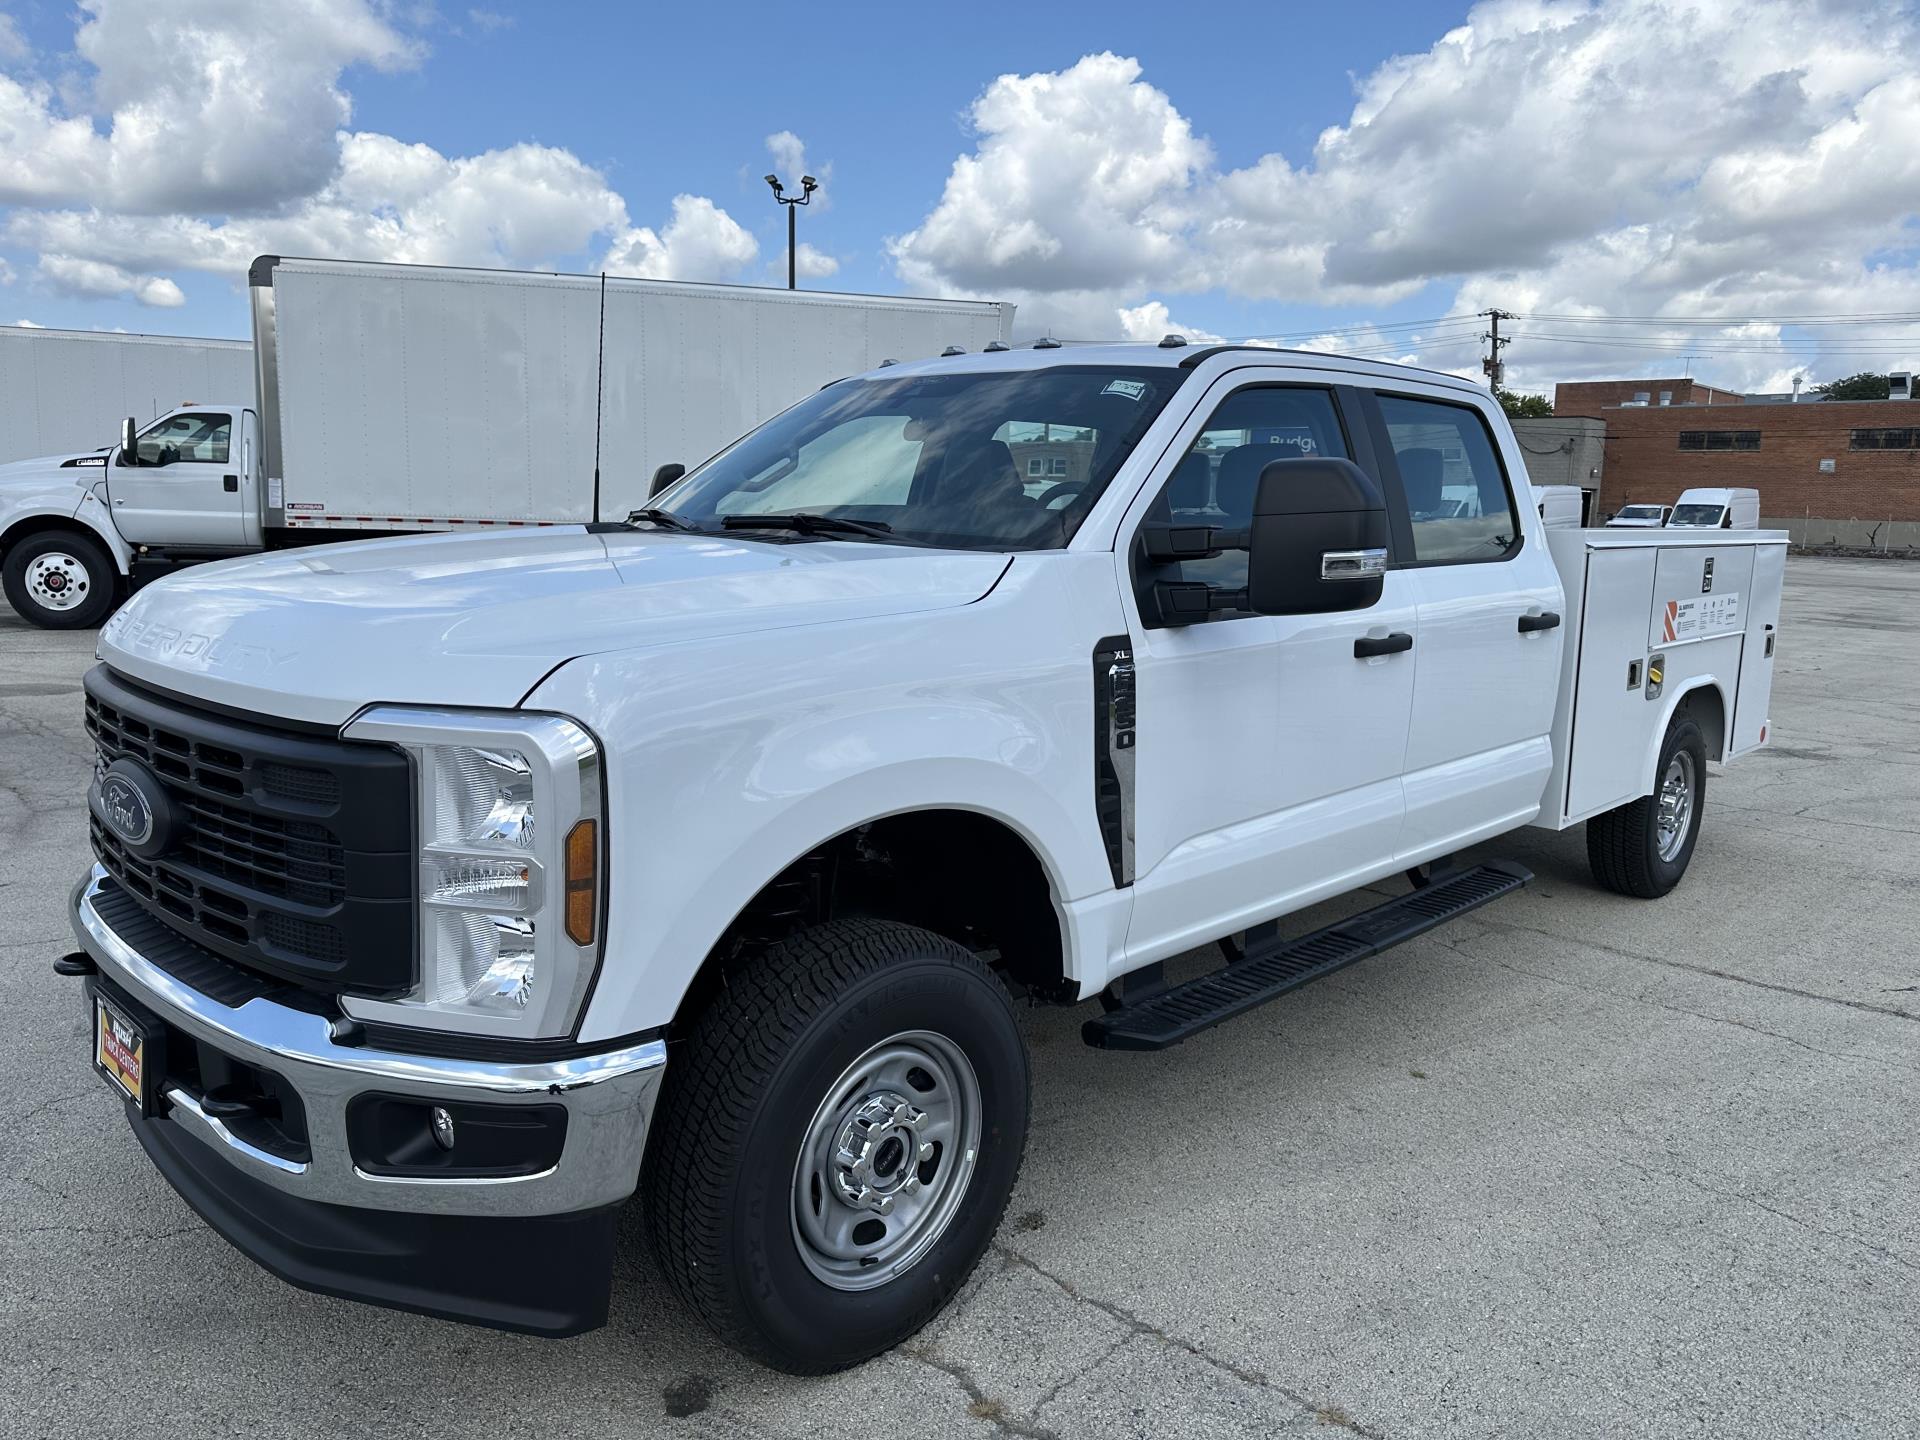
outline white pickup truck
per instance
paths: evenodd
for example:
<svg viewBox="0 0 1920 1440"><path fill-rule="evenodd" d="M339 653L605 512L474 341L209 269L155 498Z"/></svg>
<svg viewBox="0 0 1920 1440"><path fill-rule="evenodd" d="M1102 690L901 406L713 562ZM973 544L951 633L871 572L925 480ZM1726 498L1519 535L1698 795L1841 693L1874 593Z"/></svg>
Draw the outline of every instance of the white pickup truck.
<svg viewBox="0 0 1920 1440"><path fill-rule="evenodd" d="M902 364L828 386L716 455L624 522L509 535L408 537L226 562L146 588L105 629L85 700L100 767L90 793L95 864L72 897L79 948L57 966L86 980L93 1053L154 1164L219 1233L294 1284L410 1310L556 1336L601 1323L611 1290L615 1209L639 1188L661 1264L692 1310L741 1350L797 1373L850 1366L913 1333L963 1284L1003 1218L1028 1139L1029 1061L1013 1002L1092 1002L1084 1038L1110 1050L1160 1049L1499 897L1530 878L1510 860L1446 858L1524 826L1586 826L1594 874L1608 889L1651 899L1681 880L1701 831L1708 767L1765 743L1785 537L1544 528L1500 406L1458 378L1320 354L1185 344L1040 348ZM1321 899L1406 874L1407 893L1308 935L1278 923ZM1168 984L1161 962L1218 941L1220 969Z"/></svg>

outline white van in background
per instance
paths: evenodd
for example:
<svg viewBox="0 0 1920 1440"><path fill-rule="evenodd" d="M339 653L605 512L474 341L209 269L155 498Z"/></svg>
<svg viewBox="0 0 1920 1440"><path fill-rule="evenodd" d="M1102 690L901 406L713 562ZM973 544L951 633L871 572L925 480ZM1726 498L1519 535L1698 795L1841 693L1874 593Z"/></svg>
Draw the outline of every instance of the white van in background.
<svg viewBox="0 0 1920 1440"><path fill-rule="evenodd" d="M1622 507L1613 517L1606 521L1607 527L1640 528L1660 528L1666 525L1673 507L1660 504L1630 504Z"/></svg>
<svg viewBox="0 0 1920 1440"><path fill-rule="evenodd" d="M1702 488L1686 490L1682 493L1666 523L1674 528L1758 529L1760 515L1758 490L1750 488Z"/></svg>

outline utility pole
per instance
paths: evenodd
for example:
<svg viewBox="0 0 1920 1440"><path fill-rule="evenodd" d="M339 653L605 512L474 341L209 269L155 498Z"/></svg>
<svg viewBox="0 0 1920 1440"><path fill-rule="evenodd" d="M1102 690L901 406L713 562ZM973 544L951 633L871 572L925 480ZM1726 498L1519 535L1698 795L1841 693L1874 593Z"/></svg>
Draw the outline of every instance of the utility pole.
<svg viewBox="0 0 1920 1440"><path fill-rule="evenodd" d="M1490 388L1497 390L1502 386L1504 375L1504 365L1500 358L1502 348L1511 343L1511 337L1502 338L1498 332L1501 319L1515 319L1512 313L1495 308L1479 313L1482 318L1488 318L1490 322L1489 331L1483 332L1480 338L1489 342L1488 355L1483 361L1483 371L1488 378Z"/></svg>
<svg viewBox="0 0 1920 1440"><path fill-rule="evenodd" d="M796 261L796 207L810 203L811 195L820 186L816 178L808 175L802 177L802 194L797 197L788 197L784 192L784 188L777 175L769 174L764 177L771 188L778 204L786 209L788 234L788 290L796 289L797 270Z"/></svg>

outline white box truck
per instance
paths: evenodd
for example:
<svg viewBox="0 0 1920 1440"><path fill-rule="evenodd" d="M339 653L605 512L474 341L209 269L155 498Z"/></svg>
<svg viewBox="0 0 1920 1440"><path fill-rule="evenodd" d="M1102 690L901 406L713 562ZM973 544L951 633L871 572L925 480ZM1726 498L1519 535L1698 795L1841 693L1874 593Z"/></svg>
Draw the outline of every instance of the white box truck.
<svg viewBox="0 0 1920 1440"><path fill-rule="evenodd" d="M102 1072L151 1161L231 1243L295 1285L415 1311L555 1336L602 1323L614 1281L616 1209L639 1189L660 1263L689 1310L742 1350L794 1372L841 1369L911 1335L962 1287L1000 1225L1027 1147L1031 1066L1012 1000L1085 1005L1084 1039L1105 1051L1162 1050L1513 892L1529 874L1485 847L1518 828L1581 825L1598 883L1649 900L1680 884L1702 835L1709 768L1766 744L1785 534L1548 528L1498 401L1462 378L1318 353L1163 344L969 354L883 369L816 392L683 478L628 524L414 537L229 563L139 593L105 628L85 707L100 766L89 797L95 863L72 896L87 1037L71 1061ZM1289 914L1406 874L1406 887L1310 932ZM1221 965L1184 979L1163 962L1217 941ZM1232 1124L1238 1093L1195 1098L1206 1123ZM1090 1132L1130 1124L1124 1101L1082 1113ZM1182 1223L1179 1182L1152 1223ZM1119 1097L1129 1061L1106 1060Z"/></svg>
<svg viewBox="0 0 1920 1440"><path fill-rule="evenodd" d="M170 410L148 425L122 422L121 441L102 454L22 463L0 473L0 575L13 608L35 624L62 629L98 624L127 589L182 566L272 548L399 532L554 525L622 516L645 503L651 475L662 465L695 463L824 384L887 363L1007 344L1012 305L534 273L454 269L265 256L249 269L257 380Z"/></svg>
<svg viewBox="0 0 1920 1440"><path fill-rule="evenodd" d="M0 467L31 457L50 457L56 463L97 461L129 414L150 421L169 410L204 397L250 394L254 369L250 344L243 341L64 330L25 326L0 326ZM10 472L0 468L0 486Z"/></svg>

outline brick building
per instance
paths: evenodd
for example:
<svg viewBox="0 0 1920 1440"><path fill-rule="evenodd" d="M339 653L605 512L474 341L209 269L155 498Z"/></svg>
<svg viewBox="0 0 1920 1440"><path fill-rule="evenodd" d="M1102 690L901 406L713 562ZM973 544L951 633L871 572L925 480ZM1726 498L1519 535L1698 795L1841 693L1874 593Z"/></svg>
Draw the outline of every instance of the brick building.
<svg viewBox="0 0 1920 1440"><path fill-rule="evenodd" d="M1556 415L1585 414L1606 422L1605 459L1592 513L1601 518L1632 502L1673 502L1682 490L1698 487L1755 487L1760 493L1763 525L1791 530L1804 543L1876 544L1895 548L1920 544L1920 401L1751 401L1697 382L1653 380L1566 384L1555 387ZM1670 387L1676 393L1670 404L1604 402L1579 412L1565 408L1588 396L1654 394ZM1688 384L1714 397L1681 401L1681 387Z"/></svg>
<svg viewBox="0 0 1920 1440"><path fill-rule="evenodd" d="M1637 402L1651 406L1670 405L1716 405L1744 402L1745 396L1689 378L1670 379L1563 382L1556 385L1553 404L1555 415L1595 415L1603 407L1621 406Z"/></svg>

